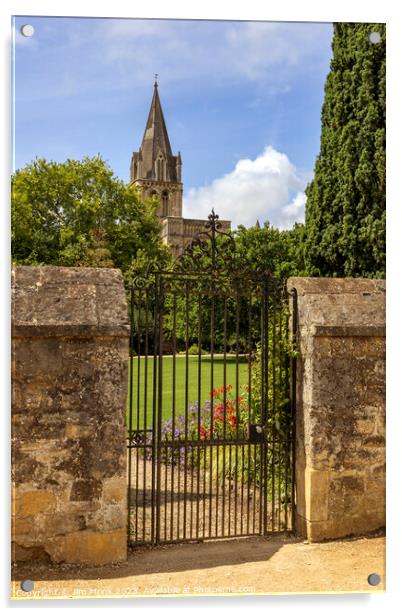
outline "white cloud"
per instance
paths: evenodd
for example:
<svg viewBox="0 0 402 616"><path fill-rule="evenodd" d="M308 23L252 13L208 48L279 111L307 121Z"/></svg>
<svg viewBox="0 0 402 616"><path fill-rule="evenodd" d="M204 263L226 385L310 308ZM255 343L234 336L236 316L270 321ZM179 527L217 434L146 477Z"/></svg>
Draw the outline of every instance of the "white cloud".
<svg viewBox="0 0 402 616"><path fill-rule="evenodd" d="M313 24L268 23L260 22L249 22L242 24L229 26L225 34L227 56L234 70L251 80L266 79L268 75L274 80L280 79L281 74L269 70L276 66L281 66L282 72L290 67L297 67L311 55L313 50L317 50L317 33L320 40L320 28Z"/></svg>
<svg viewBox="0 0 402 616"><path fill-rule="evenodd" d="M323 48L327 48L331 25L313 23L232 22L169 20L103 20L94 31L102 52L99 56L99 61L114 64L116 68L124 67L125 75L139 84L148 83L155 71L159 73L164 84L182 82L196 77L197 81L214 80L224 83L245 80L252 82L262 82L269 93L288 92L290 78L302 67L310 66L312 70L323 61Z"/></svg>
<svg viewBox="0 0 402 616"><path fill-rule="evenodd" d="M241 224L247 227L254 225L257 219L262 223L268 220L272 224L280 228L291 228L295 222L304 222L304 207L306 198L304 192L306 181L305 175L299 172L284 153L279 152L271 146L267 146L261 155L253 160L243 159L238 161L233 171L215 180L209 185L197 188L190 188L184 199L184 216L198 218L205 218L210 212L213 207L221 219L231 219L233 229Z"/></svg>

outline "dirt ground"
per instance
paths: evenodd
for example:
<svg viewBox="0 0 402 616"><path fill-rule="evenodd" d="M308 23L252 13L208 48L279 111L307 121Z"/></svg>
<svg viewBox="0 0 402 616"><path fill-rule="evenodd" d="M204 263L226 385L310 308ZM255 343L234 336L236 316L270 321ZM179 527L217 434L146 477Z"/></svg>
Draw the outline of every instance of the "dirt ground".
<svg viewBox="0 0 402 616"><path fill-rule="evenodd" d="M126 563L93 568L63 565L38 565L34 566L20 565L13 569L12 597L20 599L68 598L172 596L328 592L376 592L385 590L385 538L379 535L317 544L309 544L289 536L278 534L267 538L258 537L164 546L156 548L144 548L132 550ZM21 580L34 580L34 590L28 593L20 590ZM373 587L368 584L367 578L372 572L381 575L380 585Z"/></svg>
<svg viewBox="0 0 402 616"><path fill-rule="evenodd" d="M260 490L256 483L244 484L234 478L222 477L218 479L206 470L192 468L184 469L179 466L161 464L160 495L160 537L163 542L187 539L229 538L233 536L262 534L262 521L260 517L262 502ZM132 543L143 543L151 541L152 493L152 477L151 462L133 453L131 463L131 484L130 497L131 537ZM279 508L278 504L285 495L276 489L273 503L270 494L267 506L267 531L285 530L291 527L291 506ZM242 447L238 453L233 446L233 451L227 451L228 464L232 457L238 456L240 460L247 461L247 454L252 457L256 454ZM213 458L215 463L218 447L214 447ZM288 493L291 487L288 483Z"/></svg>

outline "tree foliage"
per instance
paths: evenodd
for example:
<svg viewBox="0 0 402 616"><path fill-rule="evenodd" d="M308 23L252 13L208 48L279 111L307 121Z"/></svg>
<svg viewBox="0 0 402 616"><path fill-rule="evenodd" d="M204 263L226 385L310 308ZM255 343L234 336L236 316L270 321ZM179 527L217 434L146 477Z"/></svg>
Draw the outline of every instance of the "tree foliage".
<svg viewBox="0 0 402 616"><path fill-rule="evenodd" d="M296 224L289 230L279 230L266 221L262 227L255 226L248 229L241 225L235 233L236 247L240 260L251 269L256 269L270 274L278 281L284 281L290 276L302 276L306 274L305 269L303 248L304 234L304 225Z"/></svg>
<svg viewBox="0 0 402 616"><path fill-rule="evenodd" d="M85 157L81 160L70 160L60 163L37 159L15 173L12 178L12 256L15 263L32 265L45 264L53 265L115 267L120 268L128 281L132 271L153 263L167 262L169 258L167 250L161 243L159 224L155 215L156 202L142 200L139 193L114 176L112 171L100 156L92 158Z"/></svg>
<svg viewBox="0 0 402 616"><path fill-rule="evenodd" d="M309 274L321 276L350 276L385 277L385 67L386 33L384 24L366 24L340 23L334 25L333 56L325 87L325 96L322 112L322 126L320 152L316 162L314 178L307 189L305 254ZM370 32L379 32L382 40L376 45L369 41Z"/></svg>

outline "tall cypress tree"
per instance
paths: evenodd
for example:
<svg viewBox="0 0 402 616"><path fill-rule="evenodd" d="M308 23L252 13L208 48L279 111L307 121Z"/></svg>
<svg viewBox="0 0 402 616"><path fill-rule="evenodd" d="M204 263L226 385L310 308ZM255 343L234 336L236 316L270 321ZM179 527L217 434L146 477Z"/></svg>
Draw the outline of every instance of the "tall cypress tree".
<svg viewBox="0 0 402 616"><path fill-rule="evenodd" d="M309 274L320 276L344 276L385 277L385 69L386 33L384 24L364 24L342 23L334 25L333 56L325 87L325 96L322 111L322 123L320 152L316 162L314 178L307 188L305 256ZM380 33L381 42L372 43L368 35L374 32Z"/></svg>

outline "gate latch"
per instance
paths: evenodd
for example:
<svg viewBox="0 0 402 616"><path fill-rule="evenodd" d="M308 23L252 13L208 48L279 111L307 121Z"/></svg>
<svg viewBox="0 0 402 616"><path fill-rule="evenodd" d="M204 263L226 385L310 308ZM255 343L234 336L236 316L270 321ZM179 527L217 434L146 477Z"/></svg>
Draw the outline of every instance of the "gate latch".
<svg viewBox="0 0 402 616"><path fill-rule="evenodd" d="M265 442L265 437L263 427L261 424L249 424L249 439L250 443L254 444L261 443Z"/></svg>

